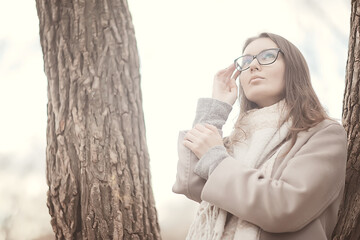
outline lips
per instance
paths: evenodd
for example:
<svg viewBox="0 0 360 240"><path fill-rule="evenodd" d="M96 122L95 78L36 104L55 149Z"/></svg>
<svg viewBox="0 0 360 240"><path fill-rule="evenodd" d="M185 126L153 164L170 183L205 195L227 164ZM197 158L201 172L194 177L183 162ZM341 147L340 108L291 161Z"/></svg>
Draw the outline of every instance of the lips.
<svg viewBox="0 0 360 240"><path fill-rule="evenodd" d="M256 79L265 79L263 77L256 75L255 75L250 78L249 83L252 83L250 82Z"/></svg>

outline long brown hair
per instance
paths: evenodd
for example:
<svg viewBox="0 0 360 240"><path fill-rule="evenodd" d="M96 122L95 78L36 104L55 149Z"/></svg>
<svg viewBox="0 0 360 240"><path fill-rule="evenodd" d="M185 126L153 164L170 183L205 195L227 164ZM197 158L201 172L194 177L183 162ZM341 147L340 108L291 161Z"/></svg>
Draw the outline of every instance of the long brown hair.
<svg viewBox="0 0 360 240"><path fill-rule="evenodd" d="M284 38L278 35L264 32L255 37L247 39L243 48L243 52L248 45L255 40L261 38L269 38L280 48L283 53L285 64L285 71L284 75L285 85L285 102L288 107L288 111L286 114L285 121L291 119L293 122L286 140L292 139L290 148L294 145L299 132L307 130L327 118L329 118L321 104L312 86L310 76L309 69L306 61L302 54L296 46ZM244 115L240 114L252 109L257 108L257 105L246 98L240 85L239 89L240 93L240 113L237 122L238 123ZM235 134L224 140L225 145L228 146L237 141L231 137ZM239 130L238 128L233 131Z"/></svg>

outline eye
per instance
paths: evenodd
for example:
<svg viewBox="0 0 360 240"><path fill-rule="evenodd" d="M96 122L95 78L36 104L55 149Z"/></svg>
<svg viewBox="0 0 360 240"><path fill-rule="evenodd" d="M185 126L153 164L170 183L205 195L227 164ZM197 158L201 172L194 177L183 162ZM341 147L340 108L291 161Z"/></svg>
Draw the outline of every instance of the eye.
<svg viewBox="0 0 360 240"><path fill-rule="evenodd" d="M276 57L276 53L274 51L268 50L270 51L266 51L261 54L261 58L264 59L274 58Z"/></svg>
<svg viewBox="0 0 360 240"><path fill-rule="evenodd" d="M264 56L265 59L272 58L276 57L275 56L275 54L271 52L267 52Z"/></svg>
<svg viewBox="0 0 360 240"><path fill-rule="evenodd" d="M258 60L259 60L261 64L265 64L270 63L275 60L277 55L277 51L272 49L268 50L266 50L262 52L258 55Z"/></svg>
<svg viewBox="0 0 360 240"><path fill-rule="evenodd" d="M251 55L246 55L242 57L241 62L241 66L243 67L248 65L252 62L253 58Z"/></svg>

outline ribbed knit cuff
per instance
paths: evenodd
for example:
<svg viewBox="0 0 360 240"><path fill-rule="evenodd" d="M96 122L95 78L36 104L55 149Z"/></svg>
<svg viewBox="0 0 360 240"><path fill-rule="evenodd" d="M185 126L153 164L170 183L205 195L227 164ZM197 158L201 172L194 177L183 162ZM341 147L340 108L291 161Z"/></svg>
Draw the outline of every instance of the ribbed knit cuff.
<svg viewBox="0 0 360 240"><path fill-rule="evenodd" d="M215 146L210 149L200 158L195 167L194 172L199 176L207 180L209 176L222 160L229 156L229 155L225 147L218 145L220 146Z"/></svg>
<svg viewBox="0 0 360 240"><path fill-rule="evenodd" d="M220 131L225 123L232 109L231 105L221 101L211 98L200 98L198 101L195 120L194 119L193 126L194 126L199 123L207 123L216 126Z"/></svg>

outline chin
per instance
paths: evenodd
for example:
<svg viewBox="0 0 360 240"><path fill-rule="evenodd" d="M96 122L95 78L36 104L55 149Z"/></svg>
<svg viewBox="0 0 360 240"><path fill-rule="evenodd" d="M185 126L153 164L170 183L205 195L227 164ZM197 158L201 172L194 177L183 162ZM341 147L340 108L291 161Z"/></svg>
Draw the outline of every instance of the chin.
<svg viewBox="0 0 360 240"><path fill-rule="evenodd" d="M257 98L256 97L252 95L248 97L247 95L246 98L251 102L259 106L259 103L263 102L265 100Z"/></svg>
<svg viewBox="0 0 360 240"><path fill-rule="evenodd" d="M261 98L262 99L257 98L253 97L255 98L249 98L247 99L256 105L260 108L272 105L273 103L273 101Z"/></svg>

